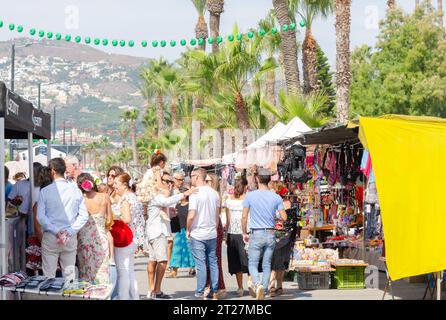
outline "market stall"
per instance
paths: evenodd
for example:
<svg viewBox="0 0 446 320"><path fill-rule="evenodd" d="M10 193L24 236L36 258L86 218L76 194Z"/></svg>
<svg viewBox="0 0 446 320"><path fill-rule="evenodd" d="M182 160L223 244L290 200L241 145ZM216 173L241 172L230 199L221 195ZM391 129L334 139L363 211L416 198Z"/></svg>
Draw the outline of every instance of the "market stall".
<svg viewBox="0 0 446 320"><path fill-rule="evenodd" d="M51 135L51 124L50 115L37 109L28 101L6 88L4 83L0 81L0 167L5 167L5 149L5 139L27 139L29 152L28 157L28 165L32 168L33 158L32 147L33 143L33 139L47 139L49 142ZM7 219L15 215L13 207L6 211L4 184L0 185L0 222L1 226L0 230L1 234L0 239L0 274L2 275L14 270L8 270L8 265L12 265L7 260L7 256L6 251L8 247L8 243L6 237L6 231ZM32 170L29 170L31 185L32 187L34 180ZM0 181L4 181L4 169L0 170ZM17 239L20 243L26 239Z"/></svg>

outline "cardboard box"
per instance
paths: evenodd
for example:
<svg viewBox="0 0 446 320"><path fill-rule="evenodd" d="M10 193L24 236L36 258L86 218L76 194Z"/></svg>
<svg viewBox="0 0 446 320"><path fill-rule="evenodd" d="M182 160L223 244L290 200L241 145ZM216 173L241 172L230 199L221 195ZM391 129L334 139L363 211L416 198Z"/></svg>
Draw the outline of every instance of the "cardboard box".
<svg viewBox="0 0 446 320"><path fill-rule="evenodd" d="M309 230L303 229L300 232L300 239L304 239L308 237L311 233Z"/></svg>

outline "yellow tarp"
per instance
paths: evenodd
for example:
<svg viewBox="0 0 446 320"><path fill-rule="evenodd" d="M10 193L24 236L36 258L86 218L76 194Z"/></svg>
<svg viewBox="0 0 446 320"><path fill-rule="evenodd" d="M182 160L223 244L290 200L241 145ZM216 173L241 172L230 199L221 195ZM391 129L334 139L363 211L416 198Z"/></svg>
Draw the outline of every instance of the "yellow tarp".
<svg viewBox="0 0 446 320"><path fill-rule="evenodd" d="M363 144L369 149L373 165L381 208L386 250L386 258L390 276L394 280L411 276L446 270L446 120L428 117L387 116L380 118L360 118L360 138Z"/></svg>

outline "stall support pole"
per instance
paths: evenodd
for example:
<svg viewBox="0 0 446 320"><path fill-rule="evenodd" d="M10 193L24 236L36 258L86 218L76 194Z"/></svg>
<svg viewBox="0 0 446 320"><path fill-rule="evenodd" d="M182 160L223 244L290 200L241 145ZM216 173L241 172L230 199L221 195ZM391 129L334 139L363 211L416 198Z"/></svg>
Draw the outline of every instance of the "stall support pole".
<svg viewBox="0 0 446 320"><path fill-rule="evenodd" d="M439 273L438 271L437 278L437 300L441 300L441 289L442 275L442 271L440 271Z"/></svg>
<svg viewBox="0 0 446 320"><path fill-rule="evenodd" d="M30 204L29 208L31 213L34 201L33 197L34 195L33 188L34 190L34 181L35 177L34 176L33 163L34 159L33 158L34 154L33 145L33 134L30 132L28 132L28 151L29 167L29 171L30 191L30 196L31 194L30 200Z"/></svg>
<svg viewBox="0 0 446 320"><path fill-rule="evenodd" d="M51 139L47 139L47 166L49 165L51 158Z"/></svg>
<svg viewBox="0 0 446 320"><path fill-rule="evenodd" d="M6 215L5 183L4 185L5 177L4 168L5 164L4 162L5 152L4 148L5 128L5 122L4 118L0 118L0 181L0 219L1 227L0 250L0 275L3 275L7 273L6 248ZM6 300L6 293L2 290L1 296L1 300Z"/></svg>

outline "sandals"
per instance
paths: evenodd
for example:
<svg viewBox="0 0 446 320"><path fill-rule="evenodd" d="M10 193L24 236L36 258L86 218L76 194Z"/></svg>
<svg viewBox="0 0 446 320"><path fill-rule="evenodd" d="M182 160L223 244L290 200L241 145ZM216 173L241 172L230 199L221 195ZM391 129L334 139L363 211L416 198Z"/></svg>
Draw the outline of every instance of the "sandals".
<svg viewBox="0 0 446 320"><path fill-rule="evenodd" d="M278 288L272 287L271 289L270 287L269 293L270 297L274 297L279 296L283 294L283 288Z"/></svg>
<svg viewBox="0 0 446 320"><path fill-rule="evenodd" d="M283 294L283 288L277 288L276 291L276 293L278 296Z"/></svg>

